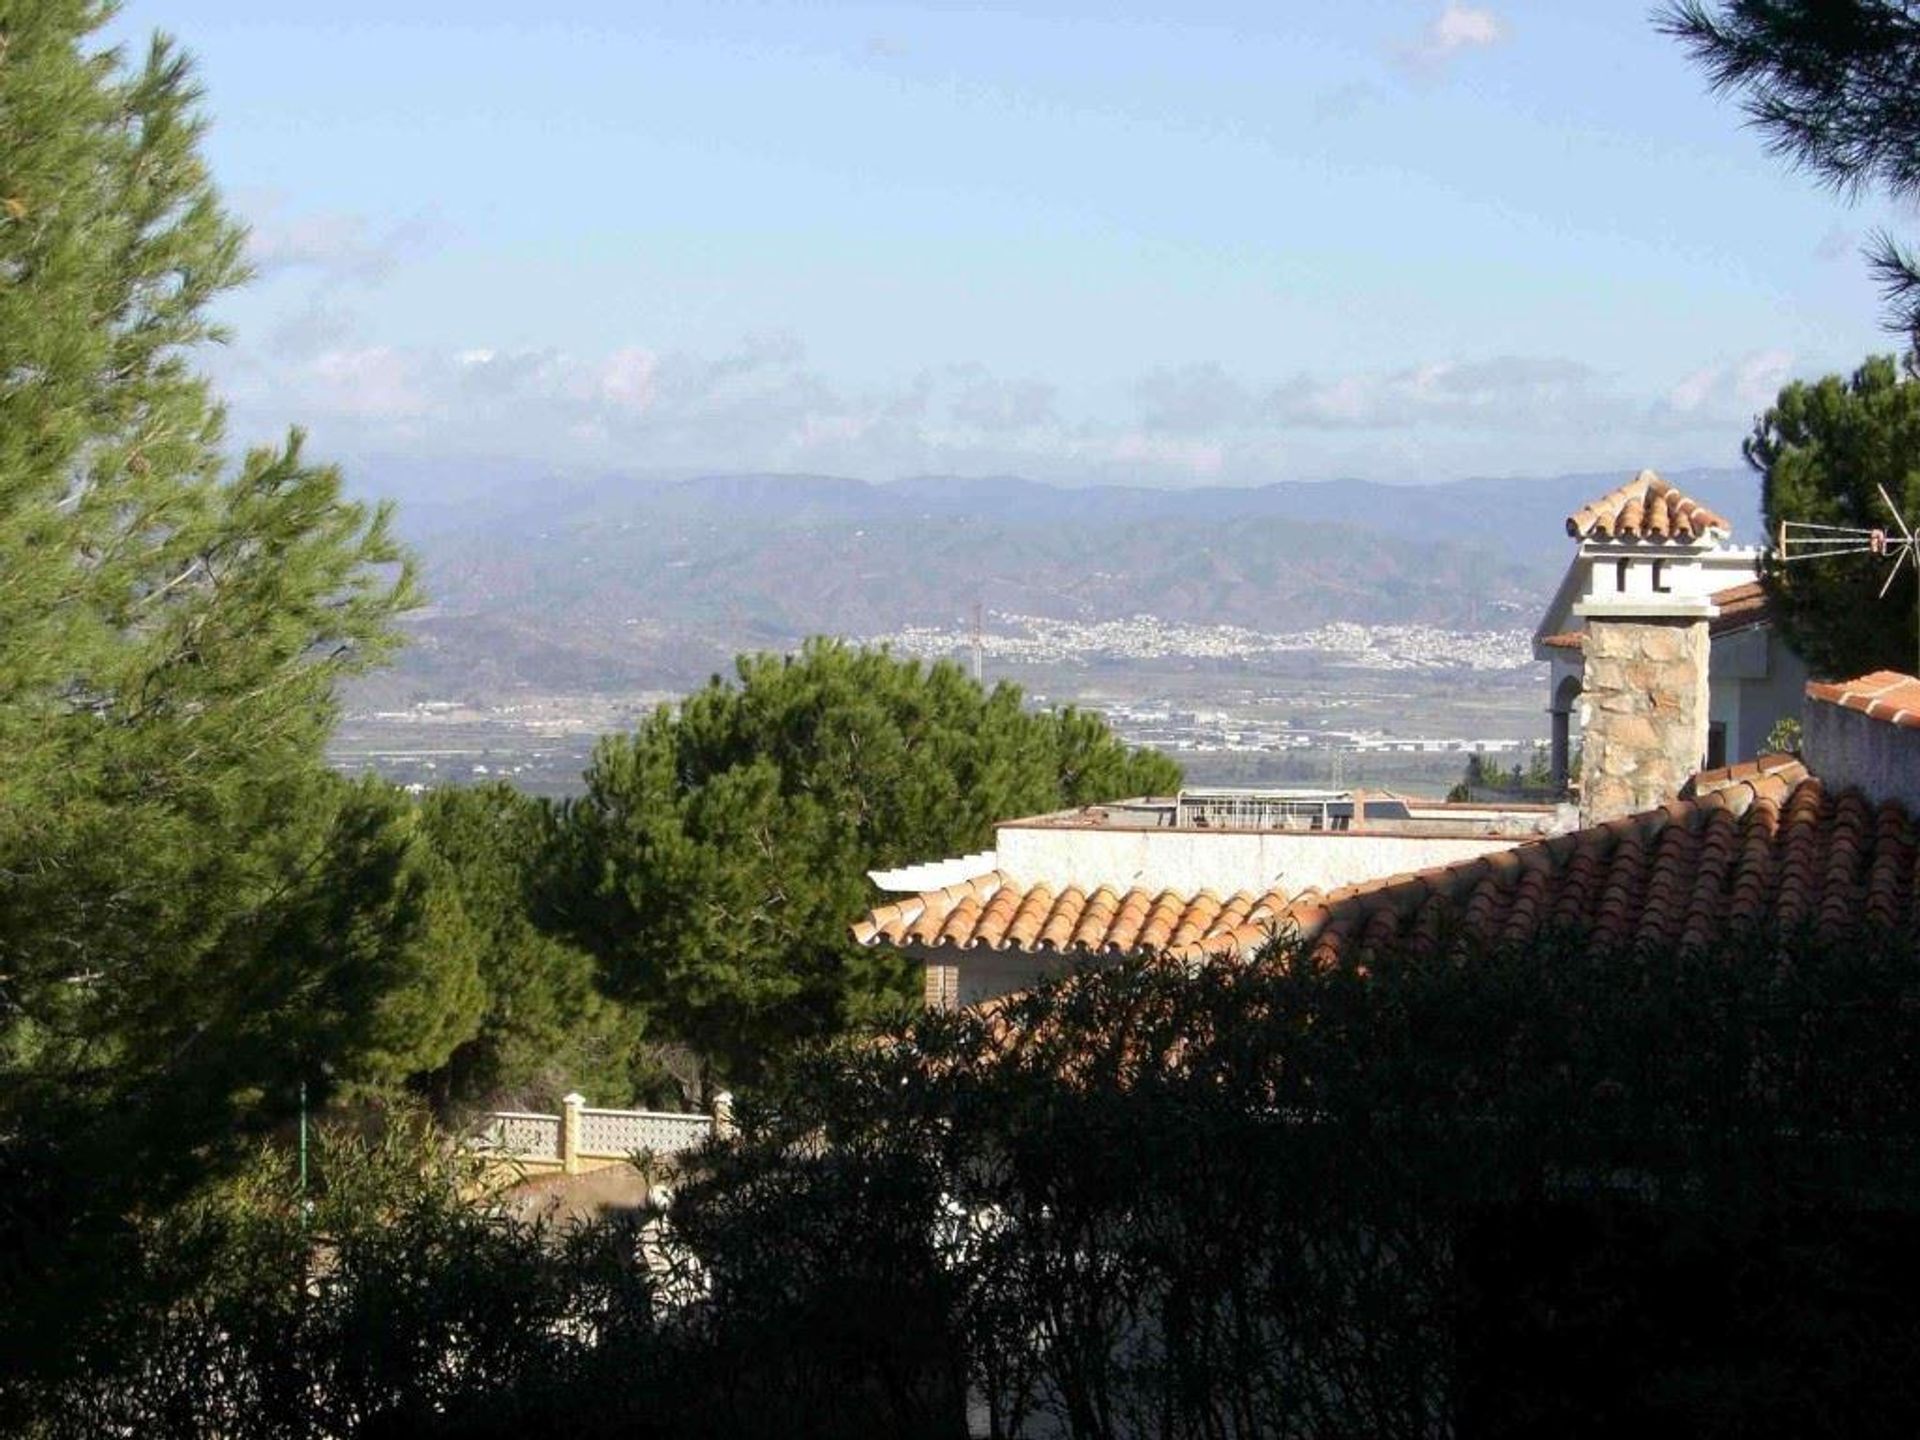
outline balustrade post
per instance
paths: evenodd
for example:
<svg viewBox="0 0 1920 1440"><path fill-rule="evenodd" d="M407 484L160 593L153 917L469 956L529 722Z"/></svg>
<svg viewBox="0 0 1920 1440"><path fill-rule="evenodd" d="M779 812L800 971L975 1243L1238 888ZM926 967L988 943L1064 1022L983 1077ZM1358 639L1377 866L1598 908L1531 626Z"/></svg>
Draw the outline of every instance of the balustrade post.
<svg viewBox="0 0 1920 1440"><path fill-rule="evenodd" d="M563 1172L569 1174L580 1173L581 1112L586 1103L585 1097L577 1092L563 1096L563 1109L560 1142L560 1158Z"/></svg>

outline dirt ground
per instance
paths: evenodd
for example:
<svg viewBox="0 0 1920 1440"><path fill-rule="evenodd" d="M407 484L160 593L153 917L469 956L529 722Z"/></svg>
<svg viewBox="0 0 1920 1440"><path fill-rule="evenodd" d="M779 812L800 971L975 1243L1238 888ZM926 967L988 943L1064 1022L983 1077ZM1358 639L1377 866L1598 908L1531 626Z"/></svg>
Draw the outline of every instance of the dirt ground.
<svg viewBox="0 0 1920 1440"><path fill-rule="evenodd" d="M645 1203L650 1187L660 1182L650 1181L632 1166L623 1164L578 1175L554 1174L530 1177L504 1193L501 1204L524 1219L544 1218L557 1225L600 1218L619 1211L636 1209Z"/></svg>

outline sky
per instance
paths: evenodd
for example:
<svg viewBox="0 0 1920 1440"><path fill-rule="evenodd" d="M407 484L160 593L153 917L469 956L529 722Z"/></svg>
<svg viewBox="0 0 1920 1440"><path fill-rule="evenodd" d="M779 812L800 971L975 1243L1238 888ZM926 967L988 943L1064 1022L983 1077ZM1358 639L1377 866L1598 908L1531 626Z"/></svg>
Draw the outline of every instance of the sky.
<svg viewBox="0 0 1920 1440"><path fill-rule="evenodd" d="M257 280L221 305L234 339L207 360L247 441L304 425L322 453L433 462L487 459L638 473L781 471L860 476L1017 474L1058 483L1242 484L1351 477L1389 481L1739 464L1739 442L1786 380L1846 370L1893 347L1860 248L1875 226L1911 234L1920 216L1824 191L1774 157L1638 5L1606 0L1132 4L1122 0L997 0L912 4L438 0L129 0L111 34L134 47L161 28L195 56L210 122L205 153L231 207L249 226Z"/></svg>

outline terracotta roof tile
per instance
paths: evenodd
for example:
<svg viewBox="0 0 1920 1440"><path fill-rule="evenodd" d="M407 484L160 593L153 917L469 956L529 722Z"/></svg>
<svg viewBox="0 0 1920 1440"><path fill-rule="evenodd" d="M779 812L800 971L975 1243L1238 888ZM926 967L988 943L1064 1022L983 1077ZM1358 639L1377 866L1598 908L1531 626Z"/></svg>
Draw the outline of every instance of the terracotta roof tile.
<svg viewBox="0 0 1920 1440"><path fill-rule="evenodd" d="M1698 777L1689 799L1550 841L1529 842L1501 855L1422 873L1428 896L1409 913L1397 902L1409 887L1354 886L1328 894L1299 928L1309 940L1327 936L1330 950L1363 964L1366 951L1392 941L1430 941L1443 930L1442 909L1459 915L1459 934L1486 944L1525 943L1550 927L1580 932L1596 947L1617 944L1706 946L1732 931L1809 926L1832 937L1854 934L1864 925L1898 927L1920 922L1919 839L1913 819L1897 805L1872 806L1855 790L1835 796L1792 757L1772 756Z"/></svg>
<svg viewBox="0 0 1920 1440"><path fill-rule="evenodd" d="M1755 794L1753 783L1769 776L1787 776L1795 783L1809 774L1799 757L1783 753L1771 753L1724 767L1699 772L1682 788L1682 802L1691 799L1703 800L1712 795L1739 790L1743 798L1739 802L1742 811Z"/></svg>
<svg viewBox="0 0 1920 1440"><path fill-rule="evenodd" d="M1771 622L1771 605L1762 582L1755 580L1714 592L1710 598L1719 613L1708 622L1710 635L1717 636L1742 630Z"/></svg>
<svg viewBox="0 0 1920 1440"><path fill-rule="evenodd" d="M1651 470L1643 470L1627 483L1583 507L1567 520L1568 534L1577 538L1660 540L1688 541L1705 536L1709 530L1729 531L1731 527L1723 517L1692 500Z"/></svg>
<svg viewBox="0 0 1920 1440"><path fill-rule="evenodd" d="M1872 805L1856 791L1833 794L1794 757L1773 755L1695 776L1683 798L1651 811L1434 869L1318 892L1186 896L1170 892L1100 890L1083 903L1075 890L1053 897L997 878L984 903L977 887L955 902L939 891L875 911L855 932L866 943L917 943L932 949L1008 949L1031 928L1027 916L1045 913L1028 948L1110 955L1145 954L1181 964L1255 954L1274 934L1298 936L1316 962L1368 965L1370 955L1396 945L1525 944L1550 931L1582 935L1588 944L1706 947L1731 935L1808 927L1841 939L1867 928L1920 926L1920 825L1898 804Z"/></svg>
<svg viewBox="0 0 1920 1440"><path fill-rule="evenodd" d="M1832 683L1809 682L1805 694L1810 698L1862 712L1875 719L1906 728L1920 728L1920 680L1898 672L1879 671L1850 680Z"/></svg>
<svg viewBox="0 0 1920 1440"><path fill-rule="evenodd" d="M1055 893L1045 885L1022 886L997 873L879 907L852 928L857 943L916 947L931 950L1022 949L1117 956L1133 954L1185 954L1195 956L1251 950L1265 941L1288 901L1283 891L1241 891L1223 900L1211 890L1192 895L1135 888L1122 892L1103 886L1089 895L1072 886Z"/></svg>

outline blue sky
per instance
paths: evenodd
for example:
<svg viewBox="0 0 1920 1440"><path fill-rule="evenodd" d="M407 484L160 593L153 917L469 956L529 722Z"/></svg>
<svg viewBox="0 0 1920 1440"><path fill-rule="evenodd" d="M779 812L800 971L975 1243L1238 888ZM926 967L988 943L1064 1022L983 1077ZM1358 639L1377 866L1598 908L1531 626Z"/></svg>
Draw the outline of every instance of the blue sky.
<svg viewBox="0 0 1920 1440"><path fill-rule="evenodd" d="M1913 230L1913 216L1828 195L1774 159L1637 6L1611 3L1083 4L762 4L228 3L132 0L115 33L169 30L197 57L212 122L207 154L233 206L252 224L259 281L225 306L236 341L211 361L246 437L299 421L333 454L509 458L634 471L789 470L861 475L1010 472L1065 482L1236 483L1356 476L1386 480L1738 463L1738 442L1779 385L1891 348L1858 246L1873 225Z"/></svg>

